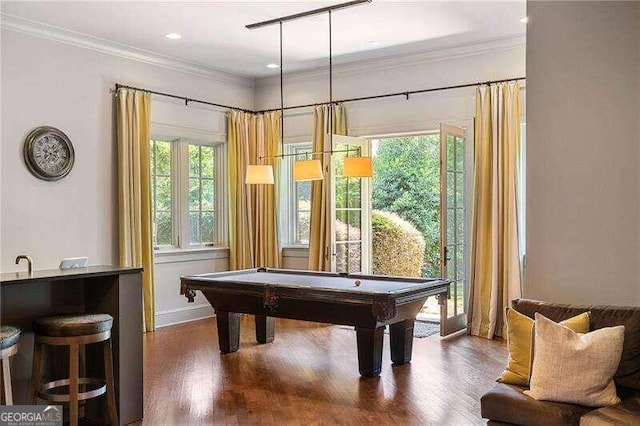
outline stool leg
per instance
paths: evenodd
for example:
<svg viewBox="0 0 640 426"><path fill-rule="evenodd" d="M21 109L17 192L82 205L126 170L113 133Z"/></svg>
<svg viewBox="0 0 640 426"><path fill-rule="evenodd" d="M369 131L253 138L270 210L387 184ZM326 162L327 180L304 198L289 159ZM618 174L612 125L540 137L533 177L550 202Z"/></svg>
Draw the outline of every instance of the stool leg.
<svg viewBox="0 0 640 426"><path fill-rule="evenodd" d="M30 404L33 405L37 404L38 393L40 389L41 385L41 367L43 350L43 346L40 342L35 342L34 345L33 361L32 368L32 380L30 398Z"/></svg>
<svg viewBox="0 0 640 426"><path fill-rule="evenodd" d="M106 390L107 405L108 413L111 425L119 425L118 417L115 400L114 377L112 354L112 349L111 338L103 342L105 375L107 389Z"/></svg>
<svg viewBox="0 0 640 426"><path fill-rule="evenodd" d="M4 394L5 396L4 401L5 405L13 405L12 396L10 369L9 357L2 357L2 372L4 388Z"/></svg>
<svg viewBox="0 0 640 426"><path fill-rule="evenodd" d="M79 373L78 371L79 367L78 344L70 344L69 347L69 410L69 421L71 426L78 426L78 381Z"/></svg>

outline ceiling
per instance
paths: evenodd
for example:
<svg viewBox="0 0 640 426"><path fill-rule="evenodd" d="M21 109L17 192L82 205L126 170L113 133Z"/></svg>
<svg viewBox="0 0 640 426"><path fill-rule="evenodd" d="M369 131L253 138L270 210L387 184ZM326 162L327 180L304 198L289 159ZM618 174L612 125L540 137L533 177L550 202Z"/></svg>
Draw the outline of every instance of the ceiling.
<svg viewBox="0 0 640 426"><path fill-rule="evenodd" d="M268 63L279 62L279 34L277 25L251 30L244 28L248 24L319 8L343 1L269 2L263 1L243 2L12 2L2 1L2 13L66 29L247 77L262 77L275 74L279 71L265 67ZM438 2L424 1L405 2L375 0L371 3L335 11L332 18L334 63L344 63L403 55L515 36L524 35L526 26L519 21L526 13L526 1L472 2ZM325 14L284 23L284 72L316 68L327 64L328 48L328 19ZM174 32L183 35L180 40L169 40L163 35Z"/></svg>

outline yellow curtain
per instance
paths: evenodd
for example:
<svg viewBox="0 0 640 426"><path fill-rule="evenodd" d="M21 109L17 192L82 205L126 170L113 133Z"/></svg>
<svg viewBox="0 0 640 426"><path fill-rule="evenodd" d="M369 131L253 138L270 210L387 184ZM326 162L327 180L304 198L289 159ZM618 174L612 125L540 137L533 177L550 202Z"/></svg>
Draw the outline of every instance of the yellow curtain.
<svg viewBox="0 0 640 426"><path fill-rule="evenodd" d="M275 156L280 154L280 113L276 112L257 115L234 110L228 113L227 122L228 157L230 269L234 270L258 267L280 267L280 254L277 225L277 194L279 158L265 159L262 164L270 164L274 167L275 185L245 185L246 165L256 164L259 156Z"/></svg>
<svg viewBox="0 0 640 426"><path fill-rule="evenodd" d="M118 179L119 204L118 208L119 228L119 259L121 266L142 267L144 271L142 276L144 325L145 331L154 331L155 325L153 256L150 169L150 137L149 133L150 121L150 94L124 89L119 89L117 95Z"/></svg>
<svg viewBox="0 0 640 426"><path fill-rule="evenodd" d="M516 83L477 88L476 99L475 144L474 153L475 160L472 241L470 288L470 300L468 314L468 332L473 335L489 338L506 335L503 312L509 301L521 296L521 271L518 232L518 184L520 176L519 161L521 148L519 98L520 86Z"/></svg>
<svg viewBox="0 0 640 426"><path fill-rule="evenodd" d="M331 249L331 227L329 222L331 217L330 204L331 189L329 185L331 181L330 170L330 164L331 158L329 154L317 154L313 158L323 160L324 180L312 182L311 207L309 246L309 270L326 271L331 271L331 259L330 255ZM330 130L329 110L328 106L317 106L314 111L313 144L312 148L314 152L325 152L331 150L329 138L326 137ZM346 123L346 111L342 105L336 105L333 109L333 134L346 135L347 128Z"/></svg>

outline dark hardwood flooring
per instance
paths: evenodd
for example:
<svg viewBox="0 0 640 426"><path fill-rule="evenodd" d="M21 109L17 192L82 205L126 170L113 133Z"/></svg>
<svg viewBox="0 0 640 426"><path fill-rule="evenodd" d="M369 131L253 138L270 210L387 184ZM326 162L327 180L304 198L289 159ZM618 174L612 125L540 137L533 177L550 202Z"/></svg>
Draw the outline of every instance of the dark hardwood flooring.
<svg viewBox="0 0 640 426"><path fill-rule="evenodd" d="M277 320L275 342L264 345L257 345L252 316L242 318L240 351L222 356L219 352L215 319L210 319L168 327L145 335L145 360L144 383L145 394L144 425L277 424L342 424L357 425L380 424L460 425L481 423L479 397L491 387L507 361L505 343L464 336L442 340L437 335L421 339L414 339L413 361L409 364L392 368L390 360L388 336L385 334L382 375L377 378L360 378L358 371L355 332L341 327L289 320Z"/></svg>

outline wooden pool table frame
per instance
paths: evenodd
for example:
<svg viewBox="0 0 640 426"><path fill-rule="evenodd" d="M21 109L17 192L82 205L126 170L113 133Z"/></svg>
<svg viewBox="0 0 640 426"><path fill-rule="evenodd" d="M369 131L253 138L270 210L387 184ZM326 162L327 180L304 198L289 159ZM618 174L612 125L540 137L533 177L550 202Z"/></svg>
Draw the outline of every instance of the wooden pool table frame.
<svg viewBox="0 0 640 426"><path fill-rule="evenodd" d="M437 295L440 307L441 326L447 316L447 300L450 282L445 279L427 279L343 274L324 272L258 268L254 269L181 277L181 292L190 302L194 301L195 291L200 290L215 310L220 348L221 353L230 353L239 350L240 313L255 314L256 336L258 343L268 343L274 340L276 317L334 324L348 325L356 327L359 369L362 376L378 376L381 370L384 327L389 324L391 359L395 366L411 361L414 321L428 297ZM310 287L303 284L299 286L268 284L243 281L243 274L265 272L273 274L291 274L324 278L342 278L425 284L420 286L399 287L397 291L386 293L369 293L337 288L333 289ZM233 280L228 278L238 276Z"/></svg>

